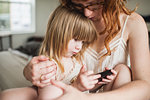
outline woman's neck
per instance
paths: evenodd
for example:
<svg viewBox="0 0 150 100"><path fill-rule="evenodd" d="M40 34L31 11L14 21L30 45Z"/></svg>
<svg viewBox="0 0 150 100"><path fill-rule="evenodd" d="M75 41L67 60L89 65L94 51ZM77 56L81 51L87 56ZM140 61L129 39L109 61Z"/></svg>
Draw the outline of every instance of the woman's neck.
<svg viewBox="0 0 150 100"><path fill-rule="evenodd" d="M102 19L96 22L93 22L98 33L102 32L105 28L104 20Z"/></svg>

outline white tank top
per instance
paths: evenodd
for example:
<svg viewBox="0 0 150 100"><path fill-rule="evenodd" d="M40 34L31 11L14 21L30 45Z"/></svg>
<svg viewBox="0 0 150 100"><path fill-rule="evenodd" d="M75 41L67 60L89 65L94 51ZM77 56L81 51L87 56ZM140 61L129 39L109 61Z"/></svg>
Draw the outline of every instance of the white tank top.
<svg viewBox="0 0 150 100"><path fill-rule="evenodd" d="M89 70L93 70L95 74L96 73L103 71L105 68L106 67L110 68L111 70L114 66L115 68L115 65L120 64L125 64L129 66L130 66L130 62L127 48L127 44L123 38L124 31L126 26L127 21L129 16L127 16L122 29L121 32L121 37L115 41L111 43L110 44L109 46L111 51L111 55L109 56L102 57L103 55L107 53L107 51L105 47L102 51L101 50L98 54L96 51L89 47L84 53L84 60L88 69Z"/></svg>

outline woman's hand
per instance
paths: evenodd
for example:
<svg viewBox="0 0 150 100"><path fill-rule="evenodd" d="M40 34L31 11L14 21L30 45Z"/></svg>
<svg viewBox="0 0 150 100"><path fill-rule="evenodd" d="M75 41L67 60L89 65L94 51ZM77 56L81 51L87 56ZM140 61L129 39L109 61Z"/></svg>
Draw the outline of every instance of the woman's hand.
<svg viewBox="0 0 150 100"><path fill-rule="evenodd" d="M85 67L84 65L81 69L79 74L76 80L74 81L73 86L80 90L80 91L84 91L89 90L95 87L95 86L98 82L98 78L99 78L102 76L98 74L96 75L93 74L93 71L85 71Z"/></svg>
<svg viewBox="0 0 150 100"><path fill-rule="evenodd" d="M33 85L35 85L39 87L43 87L48 85L51 84L50 81L55 75L56 71L56 65L53 61L49 61L49 58L45 56L35 56L37 57L33 57L31 61L28 63L24 69L24 76L25 76L27 80L31 81Z"/></svg>
<svg viewBox="0 0 150 100"><path fill-rule="evenodd" d="M106 78L102 78L102 81L98 82L99 85L108 84L113 81L116 77L117 76L117 72L115 70L111 69L111 72L114 74L110 75L107 75ZM106 72L106 70L110 70L110 69L106 67L105 70Z"/></svg>
<svg viewBox="0 0 150 100"><path fill-rule="evenodd" d="M57 87L61 88L63 91L63 95L56 99L54 100L87 100L87 94L81 92L75 88L70 85L66 85L65 83L59 81L53 80L50 82Z"/></svg>

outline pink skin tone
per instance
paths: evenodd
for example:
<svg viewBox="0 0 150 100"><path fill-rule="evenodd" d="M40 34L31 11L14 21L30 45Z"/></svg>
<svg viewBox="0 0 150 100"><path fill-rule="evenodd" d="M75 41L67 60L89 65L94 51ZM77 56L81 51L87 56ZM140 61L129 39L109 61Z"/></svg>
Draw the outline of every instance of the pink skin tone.
<svg viewBox="0 0 150 100"><path fill-rule="evenodd" d="M73 86L77 87L77 89L79 89L81 91L85 91L93 89L96 85L96 87L99 86L100 86L104 84L108 84L112 82L116 77L117 73L115 70L111 69L111 71L113 74L109 76L107 76L107 79L105 79L103 78L101 82L98 82L98 80L96 80L102 76L99 74L95 75L93 71L88 71L84 70L86 69L86 66L83 66L81 69L76 81L73 83ZM109 70L109 68L105 68L105 70Z"/></svg>
<svg viewBox="0 0 150 100"><path fill-rule="evenodd" d="M95 87L95 86L98 82L98 80L96 80L102 76L98 74L99 75L94 75L93 71L86 71L86 66L85 65L83 66L82 67L78 76L76 80L72 85L74 86L81 91L84 91L89 90Z"/></svg>
<svg viewBox="0 0 150 100"><path fill-rule="evenodd" d="M103 79L102 82L98 82L98 80L96 80L102 76L98 75L94 75L94 72L92 71L86 71L86 67L85 65L83 66L82 67L76 81L73 85L78 89L81 91L84 91L89 90L94 88L97 83L100 85L104 84L108 84L109 83L113 80L114 80L117 74L117 72L113 70L112 71L113 74L109 76L107 76L107 79ZM83 45L82 41L74 40L76 39L71 39L68 44L68 46L67 53L63 56L66 57L71 57L72 55L77 53L82 49L82 45ZM105 68L105 70L110 70L107 68Z"/></svg>
<svg viewBox="0 0 150 100"><path fill-rule="evenodd" d="M102 81L102 82L97 83L102 85L103 84L108 84L113 81L116 77L117 73L115 70L111 69L111 72L114 74L107 76L107 79L103 78ZM109 70L110 69L106 67L105 70Z"/></svg>
<svg viewBox="0 0 150 100"><path fill-rule="evenodd" d="M104 84L108 84L109 83L115 78L117 73L115 72L117 71L112 70L113 74L114 75L108 76L106 77L109 79L103 79L101 83L100 81L99 84L97 79L101 77L100 75L95 75L93 71L86 71L86 67L85 65L83 66L82 67L76 81L74 82L73 86L74 86L81 91L84 91L89 90L94 88L97 83L100 85ZM67 58L72 56L77 53L82 49L83 41L79 41L74 39L71 39L68 44L68 48L67 51L63 57ZM105 70L109 70L107 67Z"/></svg>
<svg viewBox="0 0 150 100"><path fill-rule="evenodd" d="M68 46L67 53L63 56L68 57L70 57L74 55L75 54L76 54L82 49L82 45L83 45L82 41L74 40L76 39L71 39L68 44Z"/></svg>

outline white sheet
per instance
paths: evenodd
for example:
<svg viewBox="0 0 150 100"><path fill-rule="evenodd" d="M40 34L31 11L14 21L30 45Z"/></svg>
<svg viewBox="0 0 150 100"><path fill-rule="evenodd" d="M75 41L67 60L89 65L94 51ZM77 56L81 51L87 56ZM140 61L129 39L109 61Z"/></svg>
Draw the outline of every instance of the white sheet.
<svg viewBox="0 0 150 100"><path fill-rule="evenodd" d="M10 88L22 87L27 86L31 86L31 83L24 78L23 73L23 69L26 64L27 64L28 60L28 59L24 57L19 55L12 52L12 50L8 51L6 51L0 52L0 87L2 90Z"/></svg>

